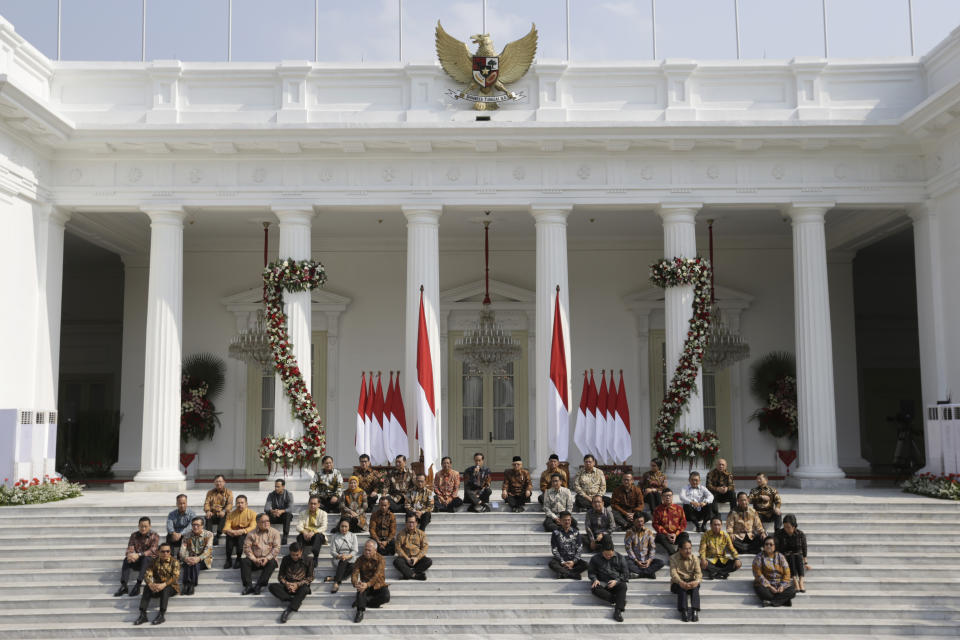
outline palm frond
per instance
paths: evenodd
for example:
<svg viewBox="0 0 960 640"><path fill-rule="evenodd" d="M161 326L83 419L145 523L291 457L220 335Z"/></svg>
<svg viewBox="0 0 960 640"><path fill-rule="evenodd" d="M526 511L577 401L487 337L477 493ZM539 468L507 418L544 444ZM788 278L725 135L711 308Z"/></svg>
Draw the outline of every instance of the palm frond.
<svg viewBox="0 0 960 640"><path fill-rule="evenodd" d="M750 390L755 399L762 405L766 405L770 393L774 391L778 380L786 376L796 377L796 366L794 354L783 351L774 351L754 362L751 368Z"/></svg>
<svg viewBox="0 0 960 640"><path fill-rule="evenodd" d="M211 401L221 393L225 386L225 361L214 354L208 353L197 353L184 358L182 364L183 373L194 379L205 382L208 387L207 397Z"/></svg>

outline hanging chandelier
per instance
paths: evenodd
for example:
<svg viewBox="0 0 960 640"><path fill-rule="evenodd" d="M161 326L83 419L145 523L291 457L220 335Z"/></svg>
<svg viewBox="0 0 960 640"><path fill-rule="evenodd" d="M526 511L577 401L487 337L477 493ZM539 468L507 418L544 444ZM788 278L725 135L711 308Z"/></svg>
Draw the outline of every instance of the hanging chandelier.
<svg viewBox="0 0 960 640"><path fill-rule="evenodd" d="M730 328L725 322L714 292L714 280L716 269L713 247L713 220L708 220L710 261L712 267L711 284L711 325L703 360L703 367L706 371L717 372L749 357L750 351L749 346L737 331Z"/></svg>
<svg viewBox="0 0 960 640"><path fill-rule="evenodd" d="M253 326L243 330L231 339L228 351L229 357L251 364L258 365L266 374L274 369L274 359L268 336L264 310L259 308ZM264 222L264 267L266 267L268 258L269 222Z"/></svg>
<svg viewBox="0 0 960 640"><path fill-rule="evenodd" d="M483 373L504 373L506 364L520 359L522 346L512 337L511 333L503 328L501 323L496 321L489 293L489 221L484 220L485 293L478 321L474 327L464 333L454 346L454 357Z"/></svg>

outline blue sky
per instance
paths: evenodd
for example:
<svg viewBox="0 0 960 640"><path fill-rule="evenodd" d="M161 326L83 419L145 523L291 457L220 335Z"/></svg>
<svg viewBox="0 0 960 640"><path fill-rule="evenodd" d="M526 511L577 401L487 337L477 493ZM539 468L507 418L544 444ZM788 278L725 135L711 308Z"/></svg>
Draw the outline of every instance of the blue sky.
<svg viewBox="0 0 960 640"><path fill-rule="evenodd" d="M394 62L399 60L401 24L404 61L427 64L433 60L433 29L438 18L450 33L463 40L482 29L483 0L319 0L319 19L314 23L314 0L233 0L232 60L239 61L313 60L315 24L320 43L321 62ZM823 51L822 0L656 0L657 58L735 59L736 53L734 2L739 2L742 58L785 58L821 55ZM570 0L571 60L585 62L652 59L651 0ZM177 59L189 61L226 61L228 0L146 0L146 59ZM142 0L62 0L61 56L65 60L141 60ZM908 0L826 0L829 57L876 57L910 55ZM566 57L566 0L487 0L487 28L497 48L524 34L535 21L540 32L539 59L560 60ZM49 58L57 58L57 0L0 0L0 14ZM913 0L915 52L924 54L960 23L960 0Z"/></svg>

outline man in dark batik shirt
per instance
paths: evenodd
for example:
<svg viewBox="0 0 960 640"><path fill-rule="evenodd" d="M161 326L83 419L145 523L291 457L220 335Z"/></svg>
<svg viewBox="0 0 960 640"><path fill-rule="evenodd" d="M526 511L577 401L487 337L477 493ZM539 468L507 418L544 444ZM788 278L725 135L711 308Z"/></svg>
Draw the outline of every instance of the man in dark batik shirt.
<svg viewBox="0 0 960 640"><path fill-rule="evenodd" d="M129 538L125 556L122 564L120 588L113 595L118 597L128 593L127 585L131 569L136 569L138 573L137 581L130 595L139 596L142 582L151 562L157 555L159 540L159 535L151 530L151 522L149 517L141 517L138 523L138 529Z"/></svg>
<svg viewBox="0 0 960 640"><path fill-rule="evenodd" d="M522 458L514 455L511 468L505 471L502 489L502 498L510 504L513 512L523 512L532 492L532 480L529 471L523 468Z"/></svg>
<svg viewBox="0 0 960 640"><path fill-rule="evenodd" d="M289 545L289 554L282 559L278 575L278 583L270 584L269 589L272 594L287 605L280 618L280 623L286 623L292 612L298 611L304 599L310 592L310 585L314 578L314 565L312 561L303 557L302 547L297 541Z"/></svg>

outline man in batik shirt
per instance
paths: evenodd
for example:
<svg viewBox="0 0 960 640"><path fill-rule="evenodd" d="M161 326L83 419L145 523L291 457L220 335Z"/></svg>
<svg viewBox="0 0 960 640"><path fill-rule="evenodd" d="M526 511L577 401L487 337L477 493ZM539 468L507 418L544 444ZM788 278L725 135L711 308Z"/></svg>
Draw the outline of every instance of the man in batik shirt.
<svg viewBox="0 0 960 640"><path fill-rule="evenodd" d="M683 508L678 504L673 504L673 492L668 488L661 493L662 502L659 507L655 510L653 520L653 527L656 532L656 543L661 545L672 556L678 551L678 537L685 532L687 524Z"/></svg>
<svg viewBox="0 0 960 640"><path fill-rule="evenodd" d="M406 508L405 502L407 493L414 484L414 477L411 471L407 470L407 460L405 455L398 455L395 459L395 468L389 472L385 485L385 491L390 501L390 507L392 512L397 513L406 513Z"/></svg>
<svg viewBox="0 0 960 640"><path fill-rule="evenodd" d="M389 602L390 596L388 585L385 581L384 569L385 565L383 557L377 551L377 544L372 540L368 540L365 545L361 556L354 565L352 576L352 584L357 590L357 596L354 605L357 609L354 622L358 623L362 621L367 607L379 608L380 606Z"/></svg>
<svg viewBox="0 0 960 640"><path fill-rule="evenodd" d="M541 494L538 498L539 503L542 504L544 499L543 494L551 487L551 479L554 474L559 474L561 477L561 486L569 488L569 481L567 473L564 469L560 467L560 462L558 454L551 454L547 461L546 468L541 474L539 484Z"/></svg>
<svg viewBox="0 0 960 640"><path fill-rule="evenodd" d="M756 477L757 486L751 490L748 498L760 518L762 522L773 522L774 528L774 532L778 530L782 527L781 507L781 497L776 489L768 485L768 481L766 475L762 473L758 473Z"/></svg>
<svg viewBox="0 0 960 640"><path fill-rule="evenodd" d="M203 529L204 519L196 516L191 523L191 533L184 539L179 551L179 557L182 569L183 579L183 595L193 595L199 578L199 572L210 568L212 563L213 533Z"/></svg>
<svg viewBox="0 0 960 640"><path fill-rule="evenodd" d="M215 526L214 545L218 545L225 523L227 514L232 510L234 503L232 491L226 487L224 476L218 474L214 479L214 488L208 491L205 497L203 508L206 521L205 525L207 529L213 531Z"/></svg>
<svg viewBox="0 0 960 640"><path fill-rule="evenodd" d="M734 478L732 473L728 469L726 460L721 458L717 462L717 466L708 473L706 482L707 488L714 496L715 511L719 514L719 507L720 503L728 503L730 512L734 510L736 502L736 495Z"/></svg>
<svg viewBox="0 0 960 640"><path fill-rule="evenodd" d="M587 564L582 558L582 543L579 532L573 525L573 519L569 511L563 511L558 514L559 526L551 532L551 550L553 558L549 561L549 568L561 578L578 580L582 579L582 572L587 569Z"/></svg>
<svg viewBox="0 0 960 640"><path fill-rule="evenodd" d="M434 477L434 503L436 511L455 512L464 503L459 496L460 474L452 469L452 460L448 455L441 459L441 470Z"/></svg>
<svg viewBox="0 0 960 640"><path fill-rule="evenodd" d="M178 561L172 557L170 544L163 543L158 549L158 555L152 562L145 575L146 587L141 598L139 606L139 616L134 622L135 626L147 622L147 609L150 600L155 597L159 599L159 612L151 624L156 625L164 623L169 598L179 593L180 566Z"/></svg>
<svg viewBox="0 0 960 640"><path fill-rule="evenodd" d="M729 535L722 527L722 522L719 516L714 516L711 521L709 530L701 536L699 553L701 566L704 576L711 579L727 579L730 574L741 567L741 563L738 558L738 554Z"/></svg>
<svg viewBox="0 0 960 640"><path fill-rule="evenodd" d="M405 523L405 527L396 538L396 555L393 565L401 574L403 579L426 580L426 572L432 565L432 559L426 556L429 545L426 532L418 529L416 519L413 514L408 514Z"/></svg>
<svg viewBox="0 0 960 640"><path fill-rule="evenodd" d="M727 516L726 527L727 532L731 537L735 549L740 553L754 554L760 552L762 543L766 533L762 522L754 509L750 506L748 496L745 492L739 492L737 496L737 507Z"/></svg>
<svg viewBox="0 0 960 640"><path fill-rule="evenodd" d="M372 468L370 458L366 453L359 456L359 467L354 474L358 479L360 488L364 491L367 496L367 511L372 512L377 506L379 502L379 498L383 490L383 485L384 479L381 473Z"/></svg>
<svg viewBox="0 0 960 640"><path fill-rule="evenodd" d="M426 479L425 474L421 473L416 476L415 485L408 492L405 497L406 515L413 515L416 519L419 527L423 532L430 523L434 506L433 491L426 485Z"/></svg>
<svg viewBox="0 0 960 640"><path fill-rule="evenodd" d="M628 561L628 567L632 574L647 579L655 579L657 571L665 565L661 559L656 558L655 535L651 530L645 527L646 515L641 511L634 519L630 530L625 534L624 543L625 550Z"/></svg>
<svg viewBox="0 0 960 640"><path fill-rule="evenodd" d="M501 494L503 500L507 501L515 513L525 511L525 505L529 500L532 493L532 481L529 471L523 468L522 457L514 456L512 462L512 467L504 471L504 477Z"/></svg>
<svg viewBox="0 0 960 640"><path fill-rule="evenodd" d="M268 583L271 576L278 566L276 560L281 548L281 534L270 526L269 516L264 513L258 514L257 529L247 535L244 545L244 557L240 560L241 577L244 588L242 595L254 594L258 595ZM261 572L257 583L252 585L252 573L255 569Z"/></svg>
<svg viewBox="0 0 960 640"><path fill-rule="evenodd" d="M621 485L614 489L610 503L617 526L625 530L630 530L636 517L644 512L645 505L643 491L633 481L632 472L623 473Z"/></svg>
<svg viewBox="0 0 960 640"><path fill-rule="evenodd" d="M396 519L394 514L391 510L389 498L385 496L380 499L378 508L372 515L370 520L369 531L370 536L377 546L377 551L381 556L394 555L395 551Z"/></svg>
<svg viewBox="0 0 960 640"><path fill-rule="evenodd" d="M317 473L313 482L310 487L310 495L319 497L321 507L328 513L340 513L340 500L345 487L342 475L338 469L334 468L334 459L330 456L323 456L321 463L321 470Z"/></svg>
<svg viewBox="0 0 960 640"><path fill-rule="evenodd" d="M269 591L278 599L287 604L280 618L280 623L286 623L292 612L298 611L304 599L310 592L310 585L314 578L314 562L304 557L303 550L299 543L295 542L289 546L289 554L282 559L278 574L278 583L269 585Z"/></svg>
<svg viewBox="0 0 960 640"><path fill-rule="evenodd" d="M491 492L490 484L491 476L491 471L484 463L484 455L478 452L474 454L474 466L468 468L463 472L464 480L464 501L470 504L468 510L472 512L490 512L489 499Z"/></svg>
<svg viewBox="0 0 960 640"><path fill-rule="evenodd" d="M159 535L151 530L151 521L149 517L140 517L138 524L138 529L130 535L121 571L121 582L120 587L113 595L118 597L128 593L127 585L131 569L138 570L138 577L135 586L129 595L134 596L140 595L141 585L152 560L156 557L159 543Z"/></svg>
<svg viewBox="0 0 960 640"><path fill-rule="evenodd" d="M314 568L318 563L318 558L322 545L326 541L324 533L327 527L328 521L327 513L320 506L319 496L311 496L306 509L299 514L297 542L304 548L312 552Z"/></svg>
<svg viewBox="0 0 960 640"><path fill-rule="evenodd" d="M592 498L596 495L603 496L605 505L609 507L610 499L604 495L606 491L606 481L605 474L595 466L596 461L593 455L587 454L583 459L583 467L574 482L575 499L578 510L589 510L592 506Z"/></svg>

